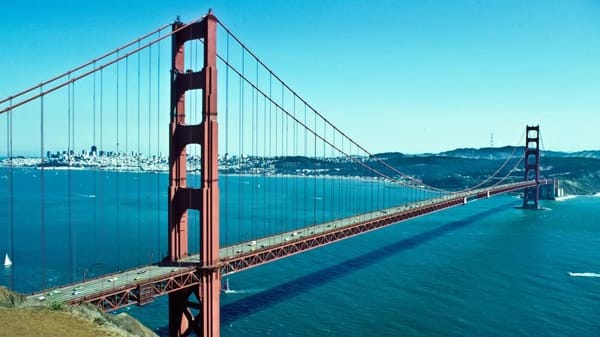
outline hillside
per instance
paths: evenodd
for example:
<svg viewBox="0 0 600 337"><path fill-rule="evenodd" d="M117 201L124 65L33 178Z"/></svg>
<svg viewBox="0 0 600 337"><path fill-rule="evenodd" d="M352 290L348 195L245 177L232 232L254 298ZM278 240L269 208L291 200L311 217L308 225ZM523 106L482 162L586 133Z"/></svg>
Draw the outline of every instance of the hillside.
<svg viewBox="0 0 600 337"><path fill-rule="evenodd" d="M34 306L26 304L22 296L11 291L4 287L0 287L0 337L33 336L56 337L96 337L132 337L136 336L149 337L156 337L157 335L130 316L126 314L111 315L102 313L93 306L87 305L68 306L57 303L50 303L38 304Z"/></svg>
<svg viewBox="0 0 600 337"><path fill-rule="evenodd" d="M317 159L298 156L273 158L265 159L259 164L251 165L235 170L225 170L226 173L253 173L252 169L269 167L269 174L282 174L312 176L321 175L375 177L380 173L395 179L402 179L399 171L414 177L428 185L451 190L458 190L471 187L486 179L505 163L497 176L502 177L506 176L512 168L517 168L510 177L514 180L522 180L523 163L518 160L524 148L502 147L501 148L459 149L438 154L408 155L397 153L381 153L369 158L363 157L352 160L337 158L323 158ZM546 151L541 155L541 176L548 178L559 178L565 193L582 195L600 193L600 151L583 151L571 153ZM368 170L367 166L377 171ZM510 157L514 158L504 163Z"/></svg>

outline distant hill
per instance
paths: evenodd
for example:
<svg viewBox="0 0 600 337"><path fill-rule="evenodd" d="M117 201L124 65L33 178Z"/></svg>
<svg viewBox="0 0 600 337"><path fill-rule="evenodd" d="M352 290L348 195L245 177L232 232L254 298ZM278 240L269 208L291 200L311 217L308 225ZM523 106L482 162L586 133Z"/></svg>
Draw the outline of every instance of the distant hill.
<svg viewBox="0 0 600 337"><path fill-rule="evenodd" d="M509 157L514 153L518 155L524 151L524 147L505 146L503 147L465 148L461 148L443 152L436 154L440 156L477 159L505 159ZM574 158L587 158L600 159L600 150L589 150L573 152L566 152L547 150L542 152L542 157L554 157L561 158L565 157Z"/></svg>
<svg viewBox="0 0 600 337"><path fill-rule="evenodd" d="M457 149L436 154L409 155L396 152L391 152L375 154L370 157L357 157L353 160L341 158L280 157L271 159L268 164L271 174L283 174L312 176L317 175L374 177L380 174L396 179L404 179L398 171L405 173L428 185L451 190L459 190L473 186L484 180L496 171L507 159L511 158L498 173L498 177L504 177L511 169L516 168L516 172L511 175L513 181L522 179L523 164L520 160L524 151L523 147L507 147L472 149L474 148ZM582 151L570 153L555 151L544 151L541 160L541 176L548 178L558 177L566 194L594 194L600 192L600 151ZM229 171L233 173L244 173L240 171ZM374 169L369 171L368 166Z"/></svg>
<svg viewBox="0 0 600 337"><path fill-rule="evenodd" d="M506 147L490 148L492 147L480 148L461 148L448 151L442 152L438 154L439 156L452 157L462 158L481 159L505 159L515 155L515 154L524 152L524 148L522 147L504 146Z"/></svg>

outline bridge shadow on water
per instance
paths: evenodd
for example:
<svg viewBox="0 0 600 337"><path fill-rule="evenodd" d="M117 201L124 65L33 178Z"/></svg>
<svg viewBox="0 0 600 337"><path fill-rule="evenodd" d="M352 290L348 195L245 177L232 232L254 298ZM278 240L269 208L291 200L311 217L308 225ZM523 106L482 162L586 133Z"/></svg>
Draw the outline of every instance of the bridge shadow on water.
<svg viewBox="0 0 600 337"><path fill-rule="evenodd" d="M230 324L255 312L263 310L315 288L347 275L357 270L363 269L384 259L392 257L404 251L415 248L420 245L472 224L483 218L489 217L501 211L511 207L514 202L510 202L469 216L406 238L394 243L381 247L370 252L323 269L318 270L304 276L282 284L270 289L256 293L242 299L221 306L221 325ZM160 328L159 334L165 332L169 332Z"/></svg>

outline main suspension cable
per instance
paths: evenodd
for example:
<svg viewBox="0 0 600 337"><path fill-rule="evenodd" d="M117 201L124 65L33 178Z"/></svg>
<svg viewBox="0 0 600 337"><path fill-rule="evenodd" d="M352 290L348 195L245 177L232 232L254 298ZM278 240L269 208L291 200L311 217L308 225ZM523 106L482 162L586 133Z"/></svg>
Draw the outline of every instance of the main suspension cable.
<svg viewBox="0 0 600 337"><path fill-rule="evenodd" d="M20 101L0 110L0 114L7 112L9 109L18 107L57 90L92 74L105 68L145 49L186 28L198 22L204 18L204 16L193 20L189 23L169 32L168 34L159 37L137 48L101 65L82 74L54 86L49 89L42 91L38 94ZM11 97L22 96L20 93ZM121 48L115 51L115 53L122 50ZM1 102L7 102L6 98ZM71 75L72 71L66 73ZM93 63L92 59L89 63ZM137 40L133 42L134 44ZM113 55L114 53L109 54Z"/></svg>
<svg viewBox="0 0 600 337"><path fill-rule="evenodd" d="M144 35L119 47L113 50L93 59L90 61L69 70L63 73L41 83L19 92L4 99L0 100L0 104L7 102L19 97L32 91L36 89L41 88L64 77L69 76L73 73L78 71L91 65L95 67L95 63L104 59L124 49L129 47L139 41L144 40L150 36L167 28L171 25L170 24L166 24L151 32ZM8 104L12 106L12 101Z"/></svg>

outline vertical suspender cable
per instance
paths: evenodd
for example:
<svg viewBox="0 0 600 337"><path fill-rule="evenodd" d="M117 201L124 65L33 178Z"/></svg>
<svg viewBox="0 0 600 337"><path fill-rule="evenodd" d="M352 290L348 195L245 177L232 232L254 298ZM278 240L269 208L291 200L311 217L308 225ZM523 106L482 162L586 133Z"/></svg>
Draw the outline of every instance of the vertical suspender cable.
<svg viewBox="0 0 600 337"><path fill-rule="evenodd" d="M157 141L156 154L156 158L160 164L160 113L161 109L160 102L161 93L160 89L161 77L160 79L161 67L161 42L159 41L157 45L157 89L157 107L156 134L155 136ZM155 192L156 196L156 204L154 208L156 212L155 219L157 247L157 257L161 256L160 251L160 231L161 227L160 214L160 174L156 174L156 188ZM158 34L158 39L160 40L161 31L159 29ZM150 259L152 263L152 255Z"/></svg>
<svg viewBox="0 0 600 337"><path fill-rule="evenodd" d="M128 124L128 115L129 103L128 90L129 84L128 80L129 74L129 57L126 57L125 60L125 119L125 142L124 151L127 156L129 151L128 132L129 129Z"/></svg>
<svg viewBox="0 0 600 337"><path fill-rule="evenodd" d="M72 268L73 280L75 279L77 262L76 257L76 238L75 225L72 220L72 208L71 206L69 218L69 222L71 234L72 248L73 252L72 263ZM73 82L71 86L72 93L71 96L72 97L71 104L71 112L72 116L71 119L71 125L72 129L71 134L71 147L75 156L76 151L75 148L75 83ZM71 168L69 168L70 175L69 176L70 181L69 186L73 187L72 179L73 179L72 175ZM71 189L70 194L70 198L72 198L73 193Z"/></svg>
<svg viewBox="0 0 600 337"><path fill-rule="evenodd" d="M40 96L40 101L40 169L40 217L41 239L41 267L42 271L41 275L42 279L42 289L46 289L46 250L45 227L45 179L44 175L45 171L44 154L44 96ZM40 92L44 88L40 87Z"/></svg>
<svg viewBox="0 0 600 337"><path fill-rule="evenodd" d="M93 193L94 197L93 206L93 225L92 232L94 236L93 245L93 262L97 262L97 245L98 241L97 222L97 202L98 198L96 197L97 193L97 172L96 159L97 153L90 153L93 157L94 163L93 170L92 175L93 173ZM94 72L93 77L92 117L92 130L92 145L95 150L96 148L96 83L96 72ZM95 70L96 64L94 61L93 66Z"/></svg>
<svg viewBox="0 0 600 337"><path fill-rule="evenodd" d="M104 154L103 139L103 68L100 68L100 84L99 95L100 95L99 112L100 117L99 120L100 146L100 150L98 154L98 158L101 163L104 159L105 153ZM98 238L105 239L103 236L104 235L105 211L104 207L105 201L105 193L104 185L106 173L102 172L100 176L100 194L99 192L100 200L100 216L99 227L101 232ZM104 248L102 253L106 253ZM105 245L102 246L105 247Z"/></svg>
<svg viewBox="0 0 600 337"><path fill-rule="evenodd" d="M67 201L68 205L67 209L68 215L68 234L69 256L69 278L70 282L73 282L75 277L74 268L73 239L72 216L72 179L71 177L72 173L71 169L74 152L72 145L72 110L71 112L72 104L72 85L68 85L67 88L68 98L67 102L68 124L68 133L67 156L68 160L67 179ZM68 77L70 80L70 73Z"/></svg>
<svg viewBox="0 0 600 337"><path fill-rule="evenodd" d="M7 153L9 165L8 176L8 192L9 198L8 202L9 228L9 253L12 258L15 259L14 250L14 187L13 154L12 136L13 132L12 121L12 107L7 113ZM9 288L14 290L14 266L10 268L9 283ZM9 101L9 106L12 106L12 98Z"/></svg>
<svg viewBox="0 0 600 337"><path fill-rule="evenodd" d="M312 173L313 175L313 224L316 225L317 223L317 179L317 175L315 170L314 169ZM317 135L315 131L314 136L314 158L313 158L315 165L317 162ZM314 130L317 130L317 116L318 115L314 114Z"/></svg>
<svg viewBox="0 0 600 337"><path fill-rule="evenodd" d="M339 208L343 215L344 218L346 213L344 198L347 194L348 193L344 193L344 186L348 185L347 181L350 179L344 179L346 174L347 173L343 173L340 178L341 178L338 191L339 195ZM344 166L348 166L343 162L344 158L344 154L345 150L344 145L344 138L342 134L341 139L341 147L342 153L338 154L340 155L340 162L344 163Z"/></svg>
<svg viewBox="0 0 600 337"><path fill-rule="evenodd" d="M322 192L321 200L322 204L322 218L321 222L325 223L326 219L326 203L327 199L325 194L326 192L326 185L325 187L326 180L321 178ZM323 165L327 165L326 151L326 147L327 131L327 124L323 122Z"/></svg>
<svg viewBox="0 0 600 337"><path fill-rule="evenodd" d="M268 229L269 227L266 209L271 207L267 203L267 174L263 171L262 188L262 203L263 215L265 219L263 221L263 231L270 236L272 233ZM263 96L263 154L263 158L267 159L267 100L265 96Z"/></svg>
<svg viewBox="0 0 600 337"><path fill-rule="evenodd" d="M330 181L330 199L331 197L330 207L332 219L337 219L337 213L336 200L337 200L335 192L335 185L338 184L338 179L337 175L331 178ZM335 163L335 148L336 146L335 129L332 128L332 141L333 147L331 147L330 160L333 163Z"/></svg>
<svg viewBox="0 0 600 337"><path fill-rule="evenodd" d="M273 106L271 98L272 96L272 75L270 72L269 77L269 136L269 145L268 143L269 158L275 163L275 159L273 155L272 148L273 139L272 130L273 132L272 123L272 119L273 115L272 110ZM271 235L274 234L273 228L274 218L274 208L272 204L276 201L272 199L269 202L271 207L269 207L269 220L268 231ZM269 189L273 192L276 180L271 179Z"/></svg>
<svg viewBox="0 0 600 337"><path fill-rule="evenodd" d="M305 209L303 217L305 224L308 224L309 220L308 217L309 215L307 211L308 209L308 178L304 176L303 179L304 184L304 188L303 195L305 200L302 205L305 205ZM305 128L304 133L304 149L303 147L304 152L305 162L308 163L308 132ZM308 125L307 122L307 107L305 103L304 105L304 125Z"/></svg>
<svg viewBox="0 0 600 337"><path fill-rule="evenodd" d="M294 176L294 215L295 213L294 220L295 224L294 225L296 229L300 224L298 210L298 173L296 169L293 174ZM298 124L294 122L293 128L294 126L293 137L293 154L297 159L298 153L298 145L297 136ZM296 116L296 99L293 95L293 111L294 119Z"/></svg>
<svg viewBox="0 0 600 337"><path fill-rule="evenodd" d="M136 138L137 146L137 151L136 155L138 167L137 179L137 216L138 238L138 260L139 258L139 247L141 223L141 183L142 175L139 169L139 167L141 164L141 52L137 52L137 99L136 104L137 102L137 140ZM139 49L140 42L138 42L138 47Z"/></svg>
<svg viewBox="0 0 600 337"><path fill-rule="evenodd" d="M273 105L271 100L272 90L272 74L269 74L269 121L268 126L269 134L268 151L270 160L274 163L274 158L272 150L273 136L272 129L273 131L272 124L272 118L273 114L272 111ZM269 208L268 224L267 229L270 234L274 234L273 228L274 218L274 206L273 208L274 199L268 200L269 205L268 210ZM276 181L277 180L271 179L269 185L269 191L273 192Z"/></svg>
<svg viewBox="0 0 600 337"><path fill-rule="evenodd" d="M225 158L225 165L229 171L229 64L230 61L229 56L229 35L227 32L226 39L226 56L227 64L225 67ZM226 245L230 245L229 236L229 230L230 224L229 220L230 216L229 209L229 172L224 176L224 184L225 196L224 211L225 217L223 223L225 228L224 235Z"/></svg>
<svg viewBox="0 0 600 337"><path fill-rule="evenodd" d="M239 137L238 141L239 147L238 146L239 155L239 171L243 166L243 96L243 81L242 77L239 77L239 110L238 127L239 131L238 136ZM243 203L242 192L242 177L238 175L238 225L238 241L242 241L242 220L243 212L242 207ZM242 50L242 73L243 71L243 55L244 55Z"/></svg>
<svg viewBox="0 0 600 337"><path fill-rule="evenodd" d="M120 159L119 136L119 70L119 63L116 63L116 100L116 152L116 197L115 195L116 203L116 238L115 238L117 246L116 250L117 254L117 270L120 270L121 263L120 244L120 221L121 223L120 214ZM116 56L118 59L119 53L117 50Z"/></svg>
<svg viewBox="0 0 600 337"><path fill-rule="evenodd" d="M260 132L259 117L259 92L255 90L255 112L254 116L255 120L254 125L255 125L254 138L254 154L255 158L259 158L259 136ZM259 180L257 176L254 180L252 185L254 190L252 193L255 200L253 210L258 208ZM256 65L256 87L259 87L259 64L257 60ZM267 235L263 227L262 231L261 236L265 236ZM253 215L253 218L256 219L256 215ZM258 223L256 226L258 227Z"/></svg>
<svg viewBox="0 0 600 337"><path fill-rule="evenodd" d="M125 155L125 162L124 166L128 166L132 164L129 159L129 57L125 57L125 150L123 151ZM132 175L127 172L123 175L125 179L124 183L126 192L129 191L129 179ZM140 246L138 241L136 252L138 265L139 265L139 252ZM126 223L128 223L129 218L126 214ZM138 200L139 198L139 192L138 194ZM138 182L139 185L139 179Z"/></svg>
<svg viewBox="0 0 600 337"><path fill-rule="evenodd" d="M148 158L151 157L152 151L152 111L152 46L149 46L148 49L148 150L147 154ZM141 226L141 222L138 226L138 232L137 236L138 244L138 255L142 255L142 245ZM150 184L146 184L145 194L150 192ZM149 178L146 174L142 174L138 180L145 178ZM146 221L147 230L149 230L150 223ZM145 220L149 217L144 216ZM148 204L146 207L150 206Z"/></svg>
<svg viewBox="0 0 600 337"><path fill-rule="evenodd" d="M249 187L250 199L250 213L251 228L252 238L263 236L257 233L257 228L255 218L255 194L254 189L255 185L253 177L249 177L250 181ZM251 145L250 156L254 156L256 154L255 149L255 135L256 131L255 118L255 91L250 88L251 92L251 130L250 134L251 138ZM256 76L258 76L258 67L257 72Z"/></svg>
<svg viewBox="0 0 600 337"><path fill-rule="evenodd" d="M284 90L284 86L281 86L281 155L280 157L282 162L285 163L285 158L287 150L287 138L288 134L284 126L285 124L287 127L286 121L285 114L283 110L285 109ZM289 214L287 207L288 203L287 201L289 196L287 192L287 185L289 179L284 176L282 179L282 183L281 187L282 191L282 195L285 196L285 209L285 214L283 219L284 223L283 231L287 231L289 224L288 214Z"/></svg>

